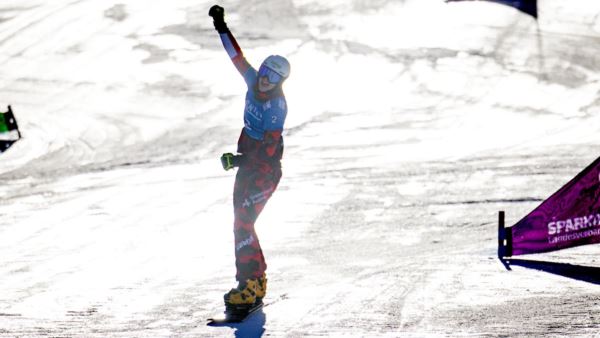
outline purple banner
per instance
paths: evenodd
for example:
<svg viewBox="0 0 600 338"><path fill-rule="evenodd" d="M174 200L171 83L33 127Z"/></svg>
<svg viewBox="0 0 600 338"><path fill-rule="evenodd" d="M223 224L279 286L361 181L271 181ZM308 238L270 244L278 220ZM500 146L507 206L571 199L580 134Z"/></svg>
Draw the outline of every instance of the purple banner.
<svg viewBox="0 0 600 338"><path fill-rule="evenodd" d="M512 0L514 1L508 0L485 0L488 1L495 2L513 7L519 10L536 18L538 17L537 8L537 0ZM472 0L446 0L446 2L469 1L474 1Z"/></svg>
<svg viewBox="0 0 600 338"><path fill-rule="evenodd" d="M539 206L512 227L506 230L512 231L512 255L519 255L545 252L589 244L600 243L600 157L568 183L546 200Z"/></svg>

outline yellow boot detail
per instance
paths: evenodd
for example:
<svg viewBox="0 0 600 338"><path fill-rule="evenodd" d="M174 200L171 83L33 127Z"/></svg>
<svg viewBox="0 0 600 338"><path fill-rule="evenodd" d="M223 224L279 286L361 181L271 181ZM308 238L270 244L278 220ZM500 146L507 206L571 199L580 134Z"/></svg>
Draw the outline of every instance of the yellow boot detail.
<svg viewBox="0 0 600 338"><path fill-rule="evenodd" d="M256 301L256 291L258 283L256 279L248 279L245 286L240 287L232 289L226 294L225 294L224 298L226 305L253 305Z"/></svg>
<svg viewBox="0 0 600 338"><path fill-rule="evenodd" d="M267 279L265 274L263 274L263 276L257 279L256 295L257 301L261 300L265 297L267 289Z"/></svg>

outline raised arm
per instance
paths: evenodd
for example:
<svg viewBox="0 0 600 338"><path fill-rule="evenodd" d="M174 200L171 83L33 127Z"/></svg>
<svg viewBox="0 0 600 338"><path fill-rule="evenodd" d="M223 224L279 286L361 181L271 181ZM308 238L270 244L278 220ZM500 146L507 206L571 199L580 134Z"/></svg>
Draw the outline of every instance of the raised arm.
<svg viewBox="0 0 600 338"><path fill-rule="evenodd" d="M224 20L224 9L218 5L214 5L209 9L209 14L213 19L213 23L215 28L219 34L224 47L233 63L241 75L245 77L246 73L251 67L245 58L237 42L228 28Z"/></svg>

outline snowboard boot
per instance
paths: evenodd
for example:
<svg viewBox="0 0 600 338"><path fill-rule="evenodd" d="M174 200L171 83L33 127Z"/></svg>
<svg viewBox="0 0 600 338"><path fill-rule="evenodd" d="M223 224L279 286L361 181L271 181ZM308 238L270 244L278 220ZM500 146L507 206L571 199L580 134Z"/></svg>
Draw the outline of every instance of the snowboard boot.
<svg viewBox="0 0 600 338"><path fill-rule="evenodd" d="M267 281L266 274L261 275L263 276L257 279L256 296L256 304L261 303L263 298L265 297L267 288Z"/></svg>
<svg viewBox="0 0 600 338"><path fill-rule="evenodd" d="M241 310L252 307L255 303L257 298L256 295L257 286L258 282L257 279L249 279L244 282L239 282L239 285L235 288L231 289L229 292L224 295L224 300L226 308L236 310Z"/></svg>

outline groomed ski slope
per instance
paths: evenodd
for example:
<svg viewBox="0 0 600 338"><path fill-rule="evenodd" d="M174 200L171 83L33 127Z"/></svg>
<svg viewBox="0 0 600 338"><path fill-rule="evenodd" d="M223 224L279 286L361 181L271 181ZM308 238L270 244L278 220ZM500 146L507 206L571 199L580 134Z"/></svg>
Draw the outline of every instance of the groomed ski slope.
<svg viewBox="0 0 600 338"><path fill-rule="evenodd" d="M515 266L508 272L496 258L498 210L506 210L509 226L518 220L600 155L600 3L587 0L539 0L539 21L506 6L485 2L445 3L441 0L315 1L308 0L224 1L227 22L249 61L257 67L268 54L284 54L292 62L292 75L284 86L290 109L286 126L283 180L258 221L257 229L268 262L269 291L264 310L245 324L216 328L204 324L222 308L222 294L234 285L232 214L233 173L222 171L218 157L234 149L242 122L244 83L230 62L206 12L215 1L3 0L0 4L0 105L12 104L24 137L0 158L0 337L456 337L539 336L600 337L600 280L585 281L555 273ZM538 260L600 269L600 246L592 245L531 257Z"/></svg>

